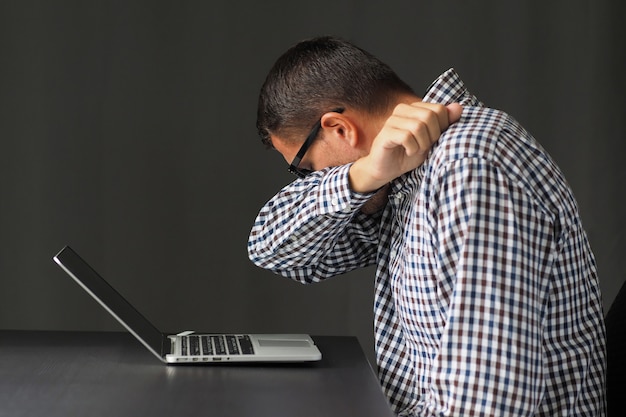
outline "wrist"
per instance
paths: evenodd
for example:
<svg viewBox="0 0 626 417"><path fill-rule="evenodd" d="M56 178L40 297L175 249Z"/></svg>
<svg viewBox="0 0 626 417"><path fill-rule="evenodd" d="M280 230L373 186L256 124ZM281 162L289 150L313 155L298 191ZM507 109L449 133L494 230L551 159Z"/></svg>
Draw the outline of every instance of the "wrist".
<svg viewBox="0 0 626 417"><path fill-rule="evenodd" d="M351 190L358 193L370 193L376 191L389 182L389 179L377 177L371 174L371 172L367 167L366 157L363 157L354 162L349 169L348 177Z"/></svg>

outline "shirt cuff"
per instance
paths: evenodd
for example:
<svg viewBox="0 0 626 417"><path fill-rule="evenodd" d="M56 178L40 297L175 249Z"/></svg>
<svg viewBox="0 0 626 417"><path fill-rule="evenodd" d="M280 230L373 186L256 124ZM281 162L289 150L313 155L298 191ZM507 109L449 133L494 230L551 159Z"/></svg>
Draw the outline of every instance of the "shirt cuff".
<svg viewBox="0 0 626 417"><path fill-rule="evenodd" d="M375 192L365 193L354 192L350 187L348 174L351 164L329 168L322 178L319 189L318 200L318 212L321 214L337 214L344 213L349 216L362 207L365 202L375 194Z"/></svg>

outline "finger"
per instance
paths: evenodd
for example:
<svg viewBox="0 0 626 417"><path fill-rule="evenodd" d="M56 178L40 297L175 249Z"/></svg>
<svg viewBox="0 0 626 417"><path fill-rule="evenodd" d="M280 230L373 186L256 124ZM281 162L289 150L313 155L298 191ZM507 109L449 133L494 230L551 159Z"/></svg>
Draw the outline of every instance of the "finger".
<svg viewBox="0 0 626 417"><path fill-rule="evenodd" d="M432 118L430 123L419 122L414 126L414 130L411 131L412 135L409 139L414 145L414 148L407 152L407 156L411 156L415 154L424 154L428 152L432 146L438 139L440 135L438 122L437 124Z"/></svg>
<svg viewBox="0 0 626 417"><path fill-rule="evenodd" d="M441 129L437 114L428 109L420 108L412 108L410 112L404 112L405 116L394 115L388 120L394 128L410 132L420 148L430 148L433 143L440 137Z"/></svg>
<svg viewBox="0 0 626 417"><path fill-rule="evenodd" d="M446 106L448 113L448 119L450 124L457 122L460 118L463 110L462 106L458 103L453 103Z"/></svg>
<svg viewBox="0 0 626 417"><path fill-rule="evenodd" d="M433 141L428 126L424 123L420 122L416 124L413 120L412 123L407 123L407 125L401 127L397 126L390 128L388 132L386 148L390 149L396 147L402 147L406 156L411 156L417 154L426 154L431 147ZM435 139L438 137L438 133Z"/></svg>
<svg viewBox="0 0 626 417"><path fill-rule="evenodd" d="M442 132L448 127L450 123L449 118L449 111L447 107L441 104L434 103L420 102L416 102L409 105L417 111L426 111L432 113L432 115L436 117L438 125L438 133Z"/></svg>

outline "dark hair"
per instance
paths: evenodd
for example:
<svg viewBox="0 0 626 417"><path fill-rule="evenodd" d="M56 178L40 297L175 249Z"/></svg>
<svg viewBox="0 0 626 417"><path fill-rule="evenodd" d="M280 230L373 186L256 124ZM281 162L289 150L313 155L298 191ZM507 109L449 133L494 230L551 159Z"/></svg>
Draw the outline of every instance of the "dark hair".
<svg viewBox="0 0 626 417"><path fill-rule="evenodd" d="M288 141L296 138L303 140L307 132L324 113L336 108L352 108L376 114L387 110L391 99L399 93L413 93L412 89L387 65L369 53L344 40L332 37L319 37L300 42L286 51L275 63L268 74L260 92L257 114L257 128L263 143L272 148L270 134L277 135Z"/></svg>

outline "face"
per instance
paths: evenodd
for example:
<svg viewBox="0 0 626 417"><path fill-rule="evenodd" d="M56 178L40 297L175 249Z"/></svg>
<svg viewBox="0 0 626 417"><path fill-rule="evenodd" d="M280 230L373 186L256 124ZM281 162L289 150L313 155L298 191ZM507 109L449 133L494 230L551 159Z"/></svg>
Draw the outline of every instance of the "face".
<svg viewBox="0 0 626 417"><path fill-rule="evenodd" d="M331 135L325 135L321 132L311 144L304 155L298 166L301 170L315 171L323 169L328 167L344 165L353 162L362 156L362 152L351 147L345 140L341 140ZM272 142L275 148L283 157L288 164L291 164L303 143L293 143L287 142L276 136L272 136Z"/></svg>
<svg viewBox="0 0 626 417"><path fill-rule="evenodd" d="M320 170L327 167L344 165L355 161L368 153L364 151L349 146L347 140L341 140L338 142L336 136L324 137L320 134L310 146L298 166L301 169L306 169L311 171ZM272 136L272 142L276 150L281 153L287 163L291 164L301 147L302 143L291 144L282 140L278 137ZM371 214L377 212L385 206L387 201L388 186L380 190L369 200L359 209L366 214Z"/></svg>
<svg viewBox="0 0 626 417"><path fill-rule="evenodd" d="M344 113L345 109L339 108L323 115L306 137L301 140L286 140L276 135L271 135L272 145L282 155L289 166L289 171L301 178L305 176L310 172L333 166L341 166L355 161L361 157L367 155L369 148L367 138L368 134L360 126L362 122L360 113L348 110ZM368 116L364 119L371 122L372 118Z"/></svg>

